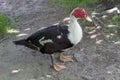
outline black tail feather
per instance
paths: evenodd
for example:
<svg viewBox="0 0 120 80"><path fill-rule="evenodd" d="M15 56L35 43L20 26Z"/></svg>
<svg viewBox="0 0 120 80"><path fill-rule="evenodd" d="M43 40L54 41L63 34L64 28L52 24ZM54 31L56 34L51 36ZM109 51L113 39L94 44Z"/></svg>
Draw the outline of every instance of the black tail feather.
<svg viewBox="0 0 120 80"><path fill-rule="evenodd" d="M14 41L12 42L15 43L17 45L21 45L25 46L34 50L38 50L38 47L32 44L25 39L20 39L22 40ZM39 48L40 48L40 47L39 46Z"/></svg>
<svg viewBox="0 0 120 80"><path fill-rule="evenodd" d="M14 41L12 42L15 43L17 45L26 45L28 42L24 39L20 39L22 40Z"/></svg>

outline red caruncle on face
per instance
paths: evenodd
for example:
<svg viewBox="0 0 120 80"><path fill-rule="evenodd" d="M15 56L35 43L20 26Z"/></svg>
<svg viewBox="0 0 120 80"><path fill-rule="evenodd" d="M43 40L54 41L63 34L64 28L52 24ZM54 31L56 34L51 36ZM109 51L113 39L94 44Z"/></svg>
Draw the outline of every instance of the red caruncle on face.
<svg viewBox="0 0 120 80"><path fill-rule="evenodd" d="M77 8L73 10L72 15L76 17L76 18L80 18L85 19L87 16L87 12L84 11L86 10L79 8Z"/></svg>

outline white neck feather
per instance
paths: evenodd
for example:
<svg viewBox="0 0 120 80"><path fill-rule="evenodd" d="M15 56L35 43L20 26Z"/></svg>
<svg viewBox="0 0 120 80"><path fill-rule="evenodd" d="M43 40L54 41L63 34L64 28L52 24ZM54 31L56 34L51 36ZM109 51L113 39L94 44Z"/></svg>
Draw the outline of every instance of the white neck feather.
<svg viewBox="0 0 120 80"><path fill-rule="evenodd" d="M77 20L74 16L70 15L70 25L68 29L70 33L68 35L68 39L71 40L69 41L75 45L80 42L80 41L82 37L82 30L79 24L78 24Z"/></svg>

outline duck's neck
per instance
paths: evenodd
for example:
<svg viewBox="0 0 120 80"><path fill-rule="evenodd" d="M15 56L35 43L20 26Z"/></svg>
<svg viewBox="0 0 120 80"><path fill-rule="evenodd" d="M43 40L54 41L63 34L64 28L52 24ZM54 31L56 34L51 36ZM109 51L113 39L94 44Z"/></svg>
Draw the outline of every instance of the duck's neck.
<svg viewBox="0 0 120 80"><path fill-rule="evenodd" d="M77 21L77 19L73 16L70 15L70 24L69 28L68 28L70 33L69 33L68 37L71 42L71 43L76 44L79 42L80 42L80 41L82 37L82 30L80 26Z"/></svg>
<svg viewBox="0 0 120 80"><path fill-rule="evenodd" d="M77 21L77 19L73 16L70 15L70 27L69 27L72 31L80 27L80 26Z"/></svg>
<svg viewBox="0 0 120 80"><path fill-rule="evenodd" d="M75 16L70 15L70 21L73 22L78 20L74 17Z"/></svg>

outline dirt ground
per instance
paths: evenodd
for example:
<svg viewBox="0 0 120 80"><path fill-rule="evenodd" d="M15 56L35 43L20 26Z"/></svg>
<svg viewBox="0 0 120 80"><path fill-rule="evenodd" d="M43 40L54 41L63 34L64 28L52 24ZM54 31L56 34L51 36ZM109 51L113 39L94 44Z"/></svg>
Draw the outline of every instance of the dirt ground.
<svg viewBox="0 0 120 80"><path fill-rule="evenodd" d="M39 29L41 29L54 24L58 23L64 19L65 17L69 17L69 15L65 15L62 9L58 8L54 8L49 6L48 3L49 0L0 0L1 4L0 5L0 12L6 14L6 15L11 17L18 25L17 29L19 32L17 35L6 39L0 43L0 80L120 80L120 45L118 44L113 43L109 43L105 41L105 37L102 36L105 34L103 34L99 31L93 34L87 34L84 28L83 27L84 32L84 36L81 42L77 45L71 49L66 52L64 52L64 54L68 54L73 56L74 60L73 62L69 62L65 63L65 64L67 68L66 69L59 72L54 71L51 67L51 63L49 55L44 55L39 52L34 51L30 49L26 48L22 46L17 46L12 43L12 41L27 37L28 36ZM97 36L93 35L97 33Z"/></svg>

